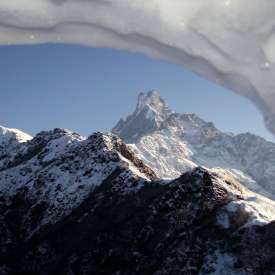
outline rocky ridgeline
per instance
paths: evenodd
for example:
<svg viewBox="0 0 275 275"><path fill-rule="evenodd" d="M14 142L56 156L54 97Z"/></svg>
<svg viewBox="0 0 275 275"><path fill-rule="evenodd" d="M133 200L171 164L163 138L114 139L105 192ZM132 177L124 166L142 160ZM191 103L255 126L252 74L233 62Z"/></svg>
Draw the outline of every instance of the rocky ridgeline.
<svg viewBox="0 0 275 275"><path fill-rule="evenodd" d="M96 133L87 138L63 129L56 130L41 133L32 139L23 143L18 141L14 152L0 156L6 162L1 165L0 179L0 274L137 274L272 274L274 270L274 227L275 207L274 202L249 191L233 177L220 175L198 167L173 180L163 180L157 177L154 171L141 161L129 146L113 134Z"/></svg>

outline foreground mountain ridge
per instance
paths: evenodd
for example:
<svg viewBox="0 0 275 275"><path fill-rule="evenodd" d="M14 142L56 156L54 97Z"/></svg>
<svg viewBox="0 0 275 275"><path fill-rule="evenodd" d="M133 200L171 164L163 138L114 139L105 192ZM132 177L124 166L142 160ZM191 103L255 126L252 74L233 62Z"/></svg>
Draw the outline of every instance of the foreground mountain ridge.
<svg viewBox="0 0 275 275"><path fill-rule="evenodd" d="M159 92L153 90L146 94L140 93L135 111L125 119L121 119L113 129L112 132L123 138L126 143L130 144L140 158L148 165L153 168L160 177L176 178L184 172L198 166L202 166L224 174L230 174L234 176L248 187L253 190L274 199L275 191L275 186L274 182L275 174L275 144L255 135L248 133L239 134L225 133L217 129L213 123L205 121L194 114L180 114L172 111L160 96Z"/></svg>
<svg viewBox="0 0 275 275"><path fill-rule="evenodd" d="M275 274L275 241L274 236L275 202L248 189L248 187L272 197L271 176L274 168L266 163L273 160L273 144L250 134L235 135L223 133L194 114L178 114L172 111L156 91L140 95L136 109L126 120L121 120L112 131L123 137L127 144L115 134L97 132L87 138L68 130L62 129L41 132L33 138L19 130L0 127L0 274L14 275L45 274L130 274L240 274ZM262 181L256 182L252 169L259 174L263 172ZM259 165L265 153L264 170Z"/></svg>
<svg viewBox="0 0 275 275"><path fill-rule="evenodd" d="M86 138L65 129L55 129L37 134L34 138L17 144L16 150L0 156L1 161L0 172L0 273L13 275L46 274L203 274L271 274L275 271L274 236L275 202L250 191L233 177L225 177L199 167L185 173L175 180L161 180L152 169L141 161L129 146L118 137L112 134L95 133Z"/></svg>

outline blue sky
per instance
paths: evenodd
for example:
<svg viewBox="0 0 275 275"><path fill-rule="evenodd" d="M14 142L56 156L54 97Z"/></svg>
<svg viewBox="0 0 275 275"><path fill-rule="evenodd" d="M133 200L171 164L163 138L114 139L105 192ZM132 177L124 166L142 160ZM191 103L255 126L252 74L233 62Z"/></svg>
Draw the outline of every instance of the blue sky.
<svg viewBox="0 0 275 275"><path fill-rule="evenodd" d="M239 133L248 131L262 136L273 141L271 134L265 129L261 115L249 101L234 94L199 77L179 66L162 61L151 59L139 54L133 54L107 49L97 49L71 45L38 45L34 46L10 46L0 47L0 125L21 129L33 135L42 130L58 127L71 129L87 136L96 130L107 131L113 127L120 117L124 117L134 110L138 93L154 89L158 90L173 110L180 112L193 112L208 121L213 121L217 127L223 130Z"/></svg>

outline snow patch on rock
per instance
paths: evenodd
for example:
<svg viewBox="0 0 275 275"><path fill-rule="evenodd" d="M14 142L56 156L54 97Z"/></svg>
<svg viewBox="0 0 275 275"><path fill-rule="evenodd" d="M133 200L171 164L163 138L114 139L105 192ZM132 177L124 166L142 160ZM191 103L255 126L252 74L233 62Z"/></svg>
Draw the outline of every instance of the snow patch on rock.
<svg viewBox="0 0 275 275"><path fill-rule="evenodd" d="M0 126L0 145L4 143L6 144L11 141L16 141L20 143L27 142L27 141L32 139L32 137L28 134L21 131L17 129L13 129L7 128L3 126Z"/></svg>

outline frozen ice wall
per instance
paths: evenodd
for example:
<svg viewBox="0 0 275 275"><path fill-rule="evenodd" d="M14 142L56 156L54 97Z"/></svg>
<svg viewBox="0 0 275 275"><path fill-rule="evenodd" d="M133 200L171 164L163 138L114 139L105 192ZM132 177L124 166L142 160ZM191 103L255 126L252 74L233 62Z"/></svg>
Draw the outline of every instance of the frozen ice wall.
<svg viewBox="0 0 275 275"><path fill-rule="evenodd" d="M150 56L163 59L180 64L209 79L231 89L237 93L252 100L263 114L267 126L275 135L275 0L269 0L104 0L0 0L0 44L41 43L45 42L66 43L76 43L100 47L109 47L143 53Z"/></svg>

